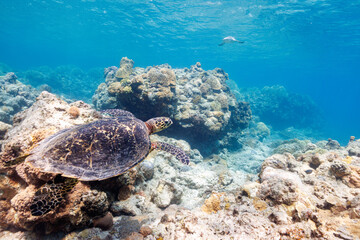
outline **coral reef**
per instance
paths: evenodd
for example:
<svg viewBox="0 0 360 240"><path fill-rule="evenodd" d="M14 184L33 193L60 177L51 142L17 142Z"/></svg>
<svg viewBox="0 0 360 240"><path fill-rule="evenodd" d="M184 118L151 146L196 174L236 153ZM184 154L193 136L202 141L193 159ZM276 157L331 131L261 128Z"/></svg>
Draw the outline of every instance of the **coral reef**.
<svg viewBox="0 0 360 240"><path fill-rule="evenodd" d="M0 238L7 239L180 239L360 239L360 141L352 137L345 148L333 139L317 142L295 139L285 141L271 139L272 130L263 122L253 121L243 133L226 131L239 121L231 117L244 113L239 103L230 104L233 99L225 84L226 76L221 70L203 71L198 63L190 69L173 69L165 65L145 69L134 68L131 60L123 58L120 67L106 68L106 82L100 85L94 99L99 108L112 105L125 104L144 118L157 114L173 116L178 129L194 131L198 128L226 136L217 143L224 146L236 141L242 147L241 151L232 152L225 149L219 154L204 156L187 141L156 135L151 136L152 141L163 141L180 147L190 156L191 162L189 166L184 165L168 153L154 150L142 163L120 176L102 181L81 182L74 187L57 210L40 217L30 215L29 207L36 190L44 183L54 178L54 174L41 172L24 164L9 168L2 168L0 175ZM47 92L42 92L32 106L14 116L13 126L0 122L1 162L20 156L36 146L38 142L56 132L75 125L91 122L104 117L88 105L79 101L70 104ZM201 119L203 114L214 111L201 105L228 103L226 108L220 107L220 112L231 115L217 131L205 124L195 125L178 115L179 107L189 106ZM200 99L190 98L199 90ZM228 101L222 101L220 96L225 96ZM127 96L135 102L126 102ZM187 99L180 99L184 93Z"/></svg>
<svg viewBox="0 0 360 240"><path fill-rule="evenodd" d="M235 129L247 127L251 114L249 104L242 102L237 102L226 84L228 77L226 73L221 69L217 68L210 71L204 71L201 67L200 62L188 69L173 69L167 64L152 67L142 68L133 68L133 61L126 58L122 58L119 69L112 67L105 69L105 83L100 84L93 98L93 102L97 109L114 108L126 109L132 112L137 116L143 119L148 119L154 116L168 116L174 119L176 124L173 128L177 133L190 138L217 138L226 132L227 128Z"/></svg>
<svg viewBox="0 0 360 240"><path fill-rule="evenodd" d="M29 84L42 90L50 91L62 96L68 99L81 99L86 102L91 102L91 97L94 91L100 83L102 75L101 73L101 69L91 69L87 71L75 66L67 65L65 66L60 66L52 68L53 67L43 66L24 71L17 72L17 75L21 78L24 83Z"/></svg>
<svg viewBox="0 0 360 240"><path fill-rule="evenodd" d="M242 89L237 88L234 92L239 100L249 102L253 115L260 117L260 120L276 129L281 129L289 127L302 128L310 128L319 130L322 126L324 119L318 107L309 97L302 95L289 92L285 87L276 85L277 86L266 86L261 89L258 88ZM234 82L232 85L236 85Z"/></svg>
<svg viewBox="0 0 360 240"><path fill-rule="evenodd" d="M1 210L0 226L4 229L15 227L23 230L15 234L5 230L1 233L4 238L39 238L39 232L48 233L48 239L243 239L358 239L360 235L358 228L360 221L360 157L353 154L357 147L358 140L353 139L346 147L329 148L326 141L314 143L295 139L278 143L276 153L268 157L261 163L258 181L250 181L253 176L229 168L226 161L219 155L203 158L197 149L192 149L186 141L153 135L151 140L164 141L179 146L191 156L192 162L189 166L185 166L166 152L151 153L145 162L123 175L109 180L91 183L79 183L69 195L64 203L57 212L52 212L40 218L31 216L27 208L37 186L50 177L17 166L15 175L13 169L0 177L1 195ZM15 126L6 133L3 153L9 150L25 151L47 134L39 129L64 128L72 124L95 120L99 117L93 109L81 102L74 103L80 110L80 116L74 120L66 111L71 106L52 95L44 91L33 106L24 112L17 114ZM36 122L45 115L49 117L49 121ZM266 127L254 127L267 134ZM19 134L20 131L30 136L36 136L29 138ZM72 231L80 227L82 231ZM60 230L64 232L54 233Z"/></svg>
<svg viewBox="0 0 360 240"><path fill-rule="evenodd" d="M0 77L0 122L11 123L14 115L18 112L22 111L31 106L34 102L39 93L38 91L30 86L22 84L21 82L17 80L17 76L12 72L10 72L5 75Z"/></svg>

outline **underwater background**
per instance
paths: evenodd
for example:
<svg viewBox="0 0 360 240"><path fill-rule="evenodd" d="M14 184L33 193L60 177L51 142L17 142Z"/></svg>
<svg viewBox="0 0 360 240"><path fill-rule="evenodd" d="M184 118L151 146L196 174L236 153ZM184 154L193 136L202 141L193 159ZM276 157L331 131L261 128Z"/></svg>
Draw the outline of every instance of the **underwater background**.
<svg viewBox="0 0 360 240"><path fill-rule="evenodd" d="M34 77L27 82L35 86L45 83L56 89L56 93L67 92L75 99L81 99L90 102L91 96L102 79L102 68L119 64L121 57L126 56L134 60L136 66L143 67L167 63L174 68L187 67L200 61L204 69L222 68L240 88L247 88L280 85L285 87L289 92L309 96L317 106L324 119L319 125L326 138L334 138L344 145L351 135L360 135L360 126L357 120L360 116L359 96L360 88L359 76L360 48L360 1L327 1L323 0L289 1L126 1L106 0L102 1L90 0L74 1L58 0L40 1L2 0L0 4L0 62L9 66L13 71L22 72L42 67L49 75L58 76L41 79ZM76 75L76 71L80 72L77 80L79 84L77 88L62 89L61 79L67 81L66 75ZM218 45L225 36L232 36L246 43ZM267 124L272 125L271 119L264 119ZM298 118L302 118L304 114L299 114Z"/></svg>
<svg viewBox="0 0 360 240"><path fill-rule="evenodd" d="M255 239L360 239L360 66L360 1L317 0L258 1L70 0L1 0L0 8L0 240L17 239L57 239L65 240L104 239L185 240ZM238 42L224 43L223 38L233 36Z"/></svg>

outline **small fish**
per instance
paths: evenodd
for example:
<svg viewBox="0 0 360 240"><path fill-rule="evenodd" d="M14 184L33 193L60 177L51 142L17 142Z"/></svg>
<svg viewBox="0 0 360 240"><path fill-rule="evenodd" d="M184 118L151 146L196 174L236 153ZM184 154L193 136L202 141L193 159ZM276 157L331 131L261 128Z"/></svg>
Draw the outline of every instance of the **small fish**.
<svg viewBox="0 0 360 240"><path fill-rule="evenodd" d="M218 45L218 46L222 46L226 43L244 43L244 41L240 41L231 36L226 36L228 37L223 38L222 42L219 44Z"/></svg>

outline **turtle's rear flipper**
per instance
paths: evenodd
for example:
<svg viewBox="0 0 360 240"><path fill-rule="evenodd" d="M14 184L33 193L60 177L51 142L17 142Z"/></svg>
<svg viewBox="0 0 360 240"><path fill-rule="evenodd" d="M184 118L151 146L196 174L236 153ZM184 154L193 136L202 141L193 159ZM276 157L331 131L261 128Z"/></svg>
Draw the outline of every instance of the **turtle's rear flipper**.
<svg viewBox="0 0 360 240"><path fill-rule="evenodd" d="M54 180L50 181L42 186L40 188L35 194L32 204L30 207L31 214L34 216L41 216L57 208L65 197L68 192L75 186L78 181L77 179L69 178L56 177Z"/></svg>
<svg viewBox="0 0 360 240"><path fill-rule="evenodd" d="M24 155L23 155L14 159L7 161L4 162L4 166L7 167L15 166L16 165L21 163L25 161L25 159L31 154L26 154Z"/></svg>
<svg viewBox="0 0 360 240"><path fill-rule="evenodd" d="M173 155L179 160L183 163L187 165L190 163L190 159L188 155L181 149L172 145L166 143L160 142L153 142L151 146L151 150L157 149L165 151Z"/></svg>

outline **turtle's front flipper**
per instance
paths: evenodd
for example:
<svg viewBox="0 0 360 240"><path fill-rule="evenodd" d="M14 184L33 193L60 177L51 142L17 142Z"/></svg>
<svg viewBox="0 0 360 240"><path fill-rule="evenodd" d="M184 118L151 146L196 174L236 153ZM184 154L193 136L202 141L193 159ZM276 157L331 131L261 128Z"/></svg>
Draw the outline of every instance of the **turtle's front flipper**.
<svg viewBox="0 0 360 240"><path fill-rule="evenodd" d="M7 167L15 166L16 165L21 163L25 161L25 159L31 154L26 154L24 155L23 155L14 159L7 161L4 162L4 166Z"/></svg>
<svg viewBox="0 0 360 240"><path fill-rule="evenodd" d="M188 155L181 149L177 147L166 143L160 142L153 142L151 145L151 150L157 149L165 151L173 155L179 160L183 163L187 165L190 163L190 159Z"/></svg>
<svg viewBox="0 0 360 240"><path fill-rule="evenodd" d="M76 184L79 180L72 178L60 178L62 179L55 178L54 180L50 181L42 186L40 188L35 194L32 204L30 207L31 214L34 216L41 216L51 211L58 207L67 194Z"/></svg>

